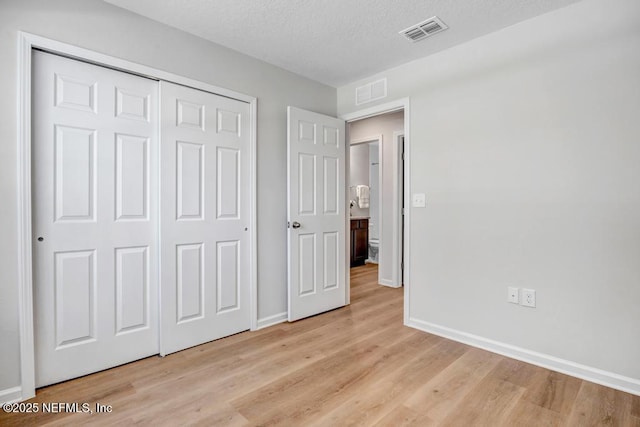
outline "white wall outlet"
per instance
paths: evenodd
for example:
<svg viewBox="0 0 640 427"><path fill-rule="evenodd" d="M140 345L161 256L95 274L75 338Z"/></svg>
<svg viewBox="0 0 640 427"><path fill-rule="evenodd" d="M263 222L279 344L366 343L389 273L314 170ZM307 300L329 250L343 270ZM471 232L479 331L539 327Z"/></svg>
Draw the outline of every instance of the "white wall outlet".
<svg viewBox="0 0 640 427"><path fill-rule="evenodd" d="M515 287L508 287L508 302L516 304L520 303L519 302L519 289Z"/></svg>
<svg viewBox="0 0 640 427"><path fill-rule="evenodd" d="M414 193L412 196L412 205L413 207L422 208L426 207L426 195L423 193Z"/></svg>
<svg viewBox="0 0 640 427"><path fill-rule="evenodd" d="M519 303L523 306L532 307L536 307L536 294L535 290L531 289L524 289L523 287L522 292L522 296L521 303Z"/></svg>

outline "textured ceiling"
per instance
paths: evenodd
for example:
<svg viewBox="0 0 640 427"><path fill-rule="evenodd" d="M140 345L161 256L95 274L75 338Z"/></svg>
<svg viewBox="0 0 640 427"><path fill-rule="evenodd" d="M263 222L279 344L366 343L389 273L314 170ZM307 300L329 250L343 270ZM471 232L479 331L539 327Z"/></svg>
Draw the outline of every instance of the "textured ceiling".
<svg viewBox="0 0 640 427"><path fill-rule="evenodd" d="M578 0L105 0L107 2L315 80L336 87L384 70L439 51L575 2ZM448 30L416 43L409 42L397 32L437 14L448 26Z"/></svg>

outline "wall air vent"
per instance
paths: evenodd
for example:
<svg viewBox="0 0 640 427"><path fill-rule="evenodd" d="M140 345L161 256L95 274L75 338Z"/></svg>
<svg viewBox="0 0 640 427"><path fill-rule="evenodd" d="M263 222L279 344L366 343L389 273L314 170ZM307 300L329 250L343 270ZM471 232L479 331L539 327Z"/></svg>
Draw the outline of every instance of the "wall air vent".
<svg viewBox="0 0 640 427"><path fill-rule="evenodd" d="M365 103L384 98L387 96L387 80L388 79L385 78L372 82L356 88L356 98L355 102L357 106Z"/></svg>
<svg viewBox="0 0 640 427"><path fill-rule="evenodd" d="M417 42L437 33L441 32L447 29L449 27L441 21L438 17L435 16L426 20L401 31L399 33L412 42Z"/></svg>

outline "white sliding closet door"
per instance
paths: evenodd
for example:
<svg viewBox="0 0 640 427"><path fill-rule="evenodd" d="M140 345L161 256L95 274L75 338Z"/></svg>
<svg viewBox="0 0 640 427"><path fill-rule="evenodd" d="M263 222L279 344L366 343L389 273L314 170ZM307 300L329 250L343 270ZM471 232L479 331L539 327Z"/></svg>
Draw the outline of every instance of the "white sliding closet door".
<svg viewBox="0 0 640 427"><path fill-rule="evenodd" d="M108 368L158 353L157 231L157 153L157 102L158 82L35 50L33 54L33 144L32 148L34 292L36 387L43 386Z"/></svg>
<svg viewBox="0 0 640 427"><path fill-rule="evenodd" d="M162 232L161 269L162 296L161 307L161 354L166 354L236 333L250 328L250 251L249 213L250 194L249 177L250 107L247 103L174 84L161 82L161 132L162 136L161 161L161 228Z"/></svg>

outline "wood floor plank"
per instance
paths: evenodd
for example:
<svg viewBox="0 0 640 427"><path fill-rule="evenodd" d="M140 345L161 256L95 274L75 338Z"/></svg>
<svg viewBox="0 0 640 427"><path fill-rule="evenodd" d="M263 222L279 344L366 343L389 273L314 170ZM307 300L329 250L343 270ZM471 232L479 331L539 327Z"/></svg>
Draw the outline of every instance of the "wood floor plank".
<svg viewBox="0 0 640 427"><path fill-rule="evenodd" d="M415 410L411 409L404 405L397 406L383 418L374 425L376 427L426 427L437 426L436 422L432 420L425 414Z"/></svg>
<svg viewBox="0 0 640 427"><path fill-rule="evenodd" d="M307 424L313 423L314 417L322 416L328 408L332 408L344 401L346 397L357 395L370 387L375 387L374 382L383 376L404 365L406 359L410 357L416 347L423 348L431 343L434 345L441 340L420 333L409 335L403 340L391 339L369 359L359 359L337 371L323 377L310 392L297 395L293 401L284 401L278 400L275 410L270 413L264 413L259 418L250 420L258 424L267 424L272 421L279 420L295 424L303 423Z"/></svg>
<svg viewBox="0 0 640 427"><path fill-rule="evenodd" d="M582 382L580 379L544 369L538 372L540 380L529 386L524 398L539 406L552 410L562 414L568 415L579 391Z"/></svg>
<svg viewBox="0 0 640 427"><path fill-rule="evenodd" d="M527 427L531 426L542 427L553 427L562 426L564 422L563 416L559 413L532 403L523 399L518 401L503 424L505 427L510 426L516 426Z"/></svg>
<svg viewBox="0 0 640 427"><path fill-rule="evenodd" d="M63 413L0 414L0 426L138 425L158 427L179 425L226 426L280 425L285 426L479 426L640 426L640 398L488 352L403 326L403 290L378 285L378 266L366 265L352 269L351 305L300 321L280 324L254 332L245 332L176 353L163 358L155 356L74 380L39 389L32 403L73 402L113 405L112 413L101 414Z"/></svg>
<svg viewBox="0 0 640 427"><path fill-rule="evenodd" d="M450 413L440 424L443 426L480 425L485 426L494 425L505 425L510 414L524 393L525 389L512 383L493 376L490 372L485 378L478 383L465 397L455 410Z"/></svg>
<svg viewBox="0 0 640 427"><path fill-rule="evenodd" d="M640 396L632 396L631 415L634 417L640 418Z"/></svg>
<svg viewBox="0 0 640 427"><path fill-rule="evenodd" d="M312 376L309 371L300 371L283 378L244 396L240 399L231 402L240 412L252 422L264 419L266 415L275 418L297 418L301 408L307 407L312 400L325 399L332 393L339 392L362 375L364 371L370 370L377 360L385 355L387 342L403 338L395 328L387 328L382 334L349 346L341 350L330 358L318 362L311 367ZM408 330L403 333L412 336Z"/></svg>
<svg viewBox="0 0 640 427"><path fill-rule="evenodd" d="M632 395L608 388L589 382L583 381L572 409L571 415L568 421L568 425L601 426L633 426L638 420L631 414L632 404Z"/></svg>
<svg viewBox="0 0 640 427"><path fill-rule="evenodd" d="M418 387L436 375L467 351L468 347L452 341L445 340L432 347L422 351L418 351L415 357L407 360L400 369L392 371L391 375L384 376L374 384L350 396L334 409L327 412L319 419L313 421L312 425L372 425L379 421L405 400Z"/></svg>
<svg viewBox="0 0 640 427"><path fill-rule="evenodd" d="M479 349L472 348L432 379L419 388L406 400L405 405L428 415L432 420L441 421L454 411L465 397L475 386L481 380L492 371L501 359L498 355Z"/></svg>

